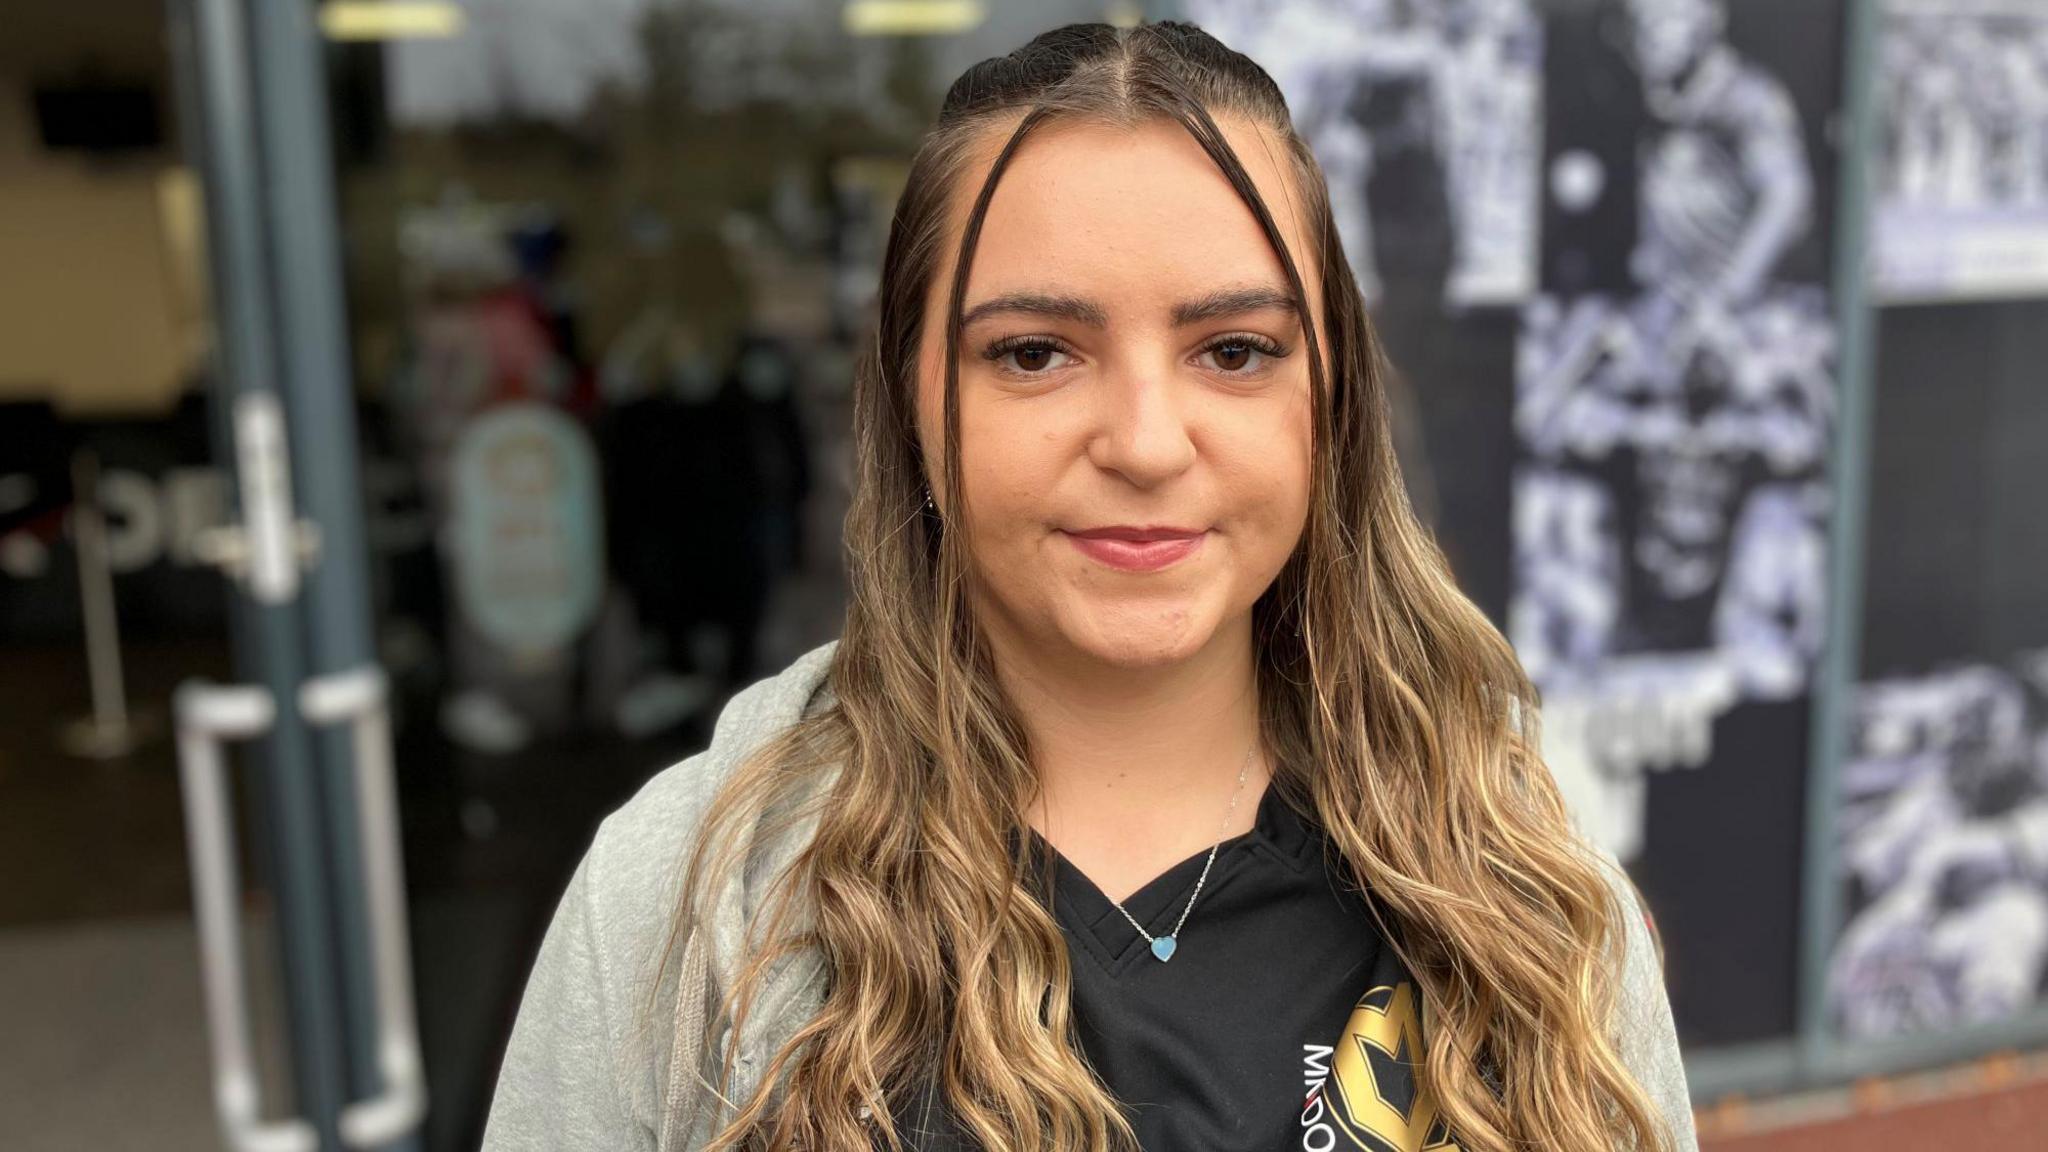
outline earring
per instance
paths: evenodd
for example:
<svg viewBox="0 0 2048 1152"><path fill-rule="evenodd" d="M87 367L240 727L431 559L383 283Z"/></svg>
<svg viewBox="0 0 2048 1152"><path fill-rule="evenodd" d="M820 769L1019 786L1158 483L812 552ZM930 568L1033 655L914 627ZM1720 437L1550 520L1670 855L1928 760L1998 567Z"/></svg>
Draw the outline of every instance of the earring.
<svg viewBox="0 0 2048 1152"><path fill-rule="evenodd" d="M927 484L924 491L924 505L927 510L936 511L935 503L929 486Z"/></svg>

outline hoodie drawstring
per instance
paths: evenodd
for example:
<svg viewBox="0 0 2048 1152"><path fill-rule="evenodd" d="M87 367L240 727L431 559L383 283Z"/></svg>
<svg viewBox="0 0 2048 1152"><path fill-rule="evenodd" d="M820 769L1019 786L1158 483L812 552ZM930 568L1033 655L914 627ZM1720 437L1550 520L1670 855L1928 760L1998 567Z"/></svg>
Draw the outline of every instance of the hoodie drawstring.
<svg viewBox="0 0 2048 1152"><path fill-rule="evenodd" d="M669 1073L657 1146L658 1152L686 1152L683 1142L694 1129L699 1116L701 1078L698 1067L706 1026L709 974L708 953L702 934L693 925L689 931L678 980Z"/></svg>

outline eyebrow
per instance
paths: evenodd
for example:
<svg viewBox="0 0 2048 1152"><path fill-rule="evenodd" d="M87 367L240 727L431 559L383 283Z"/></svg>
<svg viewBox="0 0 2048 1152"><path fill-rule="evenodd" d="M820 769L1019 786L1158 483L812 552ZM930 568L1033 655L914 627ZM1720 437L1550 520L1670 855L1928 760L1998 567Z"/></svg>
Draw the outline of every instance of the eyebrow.
<svg viewBox="0 0 2048 1152"><path fill-rule="evenodd" d="M1064 319L1095 328L1107 327L1107 311L1099 304L1084 297L1028 291L1002 294L982 302L965 311L962 320L963 329L988 316L1005 313L1020 313ZM1294 301L1288 294L1266 284L1225 289L1176 303L1170 311L1174 327L1182 327L1214 319L1267 309L1280 309L1292 314L1299 314Z"/></svg>

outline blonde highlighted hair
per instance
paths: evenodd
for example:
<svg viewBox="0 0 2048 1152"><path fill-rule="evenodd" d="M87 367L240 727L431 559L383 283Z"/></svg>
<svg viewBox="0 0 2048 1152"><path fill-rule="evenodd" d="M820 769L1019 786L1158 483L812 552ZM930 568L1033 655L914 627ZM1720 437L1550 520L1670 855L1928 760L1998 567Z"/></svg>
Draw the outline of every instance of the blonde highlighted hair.
<svg viewBox="0 0 2048 1152"><path fill-rule="evenodd" d="M1392 447L1384 383L1390 375L1338 238L1325 179L1267 73L1192 25L1170 22L1129 27L1068 25L962 74L914 159L885 250L875 345L859 365L854 391L858 485L845 530L852 596L829 676L833 702L765 746L720 792L687 859L674 943L740 860L745 828L836 768L811 810L817 831L751 926L753 945L717 1009L738 1027L771 970L800 950L817 949L830 976L822 1009L771 1056L760 1089L734 1107L710 1146L850 1152L900 1143L890 1108L935 1083L964 1128L989 1152L1135 1148L1127 1118L1081 1054L1074 1036L1067 946L1020 859L1022 813L1035 788L1031 749L967 604L968 533L924 505L927 475L961 476L957 403L960 308L981 220L1008 160L1039 126L1060 118L1181 124L1224 172L1278 254L1308 331L1314 395L1311 503L1303 539L1253 611L1260 713L1281 786L1313 810L1346 874L1390 921L1388 934L1423 993L1428 1031L1420 1070L1466 1150L1668 1148L1656 1110L1622 1062L1608 1024L1619 981L1625 924L1602 865L1577 840L1538 750L1534 693L1509 646L1455 585L1440 553L1412 515ZM997 140L1004 140L964 222L946 306L945 441L934 461L918 438L916 368L926 299L955 228L947 206ZM1284 150L1308 224L1325 307L1311 317L1300 266L1215 120L1247 121Z"/></svg>

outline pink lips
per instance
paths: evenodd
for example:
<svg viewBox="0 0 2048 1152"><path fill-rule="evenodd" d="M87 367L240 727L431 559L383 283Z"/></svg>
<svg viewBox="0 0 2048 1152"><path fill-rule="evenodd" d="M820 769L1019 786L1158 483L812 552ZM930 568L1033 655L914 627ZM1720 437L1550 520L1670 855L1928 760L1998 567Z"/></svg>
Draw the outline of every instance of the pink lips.
<svg viewBox="0 0 2048 1152"><path fill-rule="evenodd" d="M1141 572L1155 571L1175 563L1196 551L1207 534L1205 530L1157 526L1111 526L1065 534L1078 550L1102 563L1124 571Z"/></svg>

